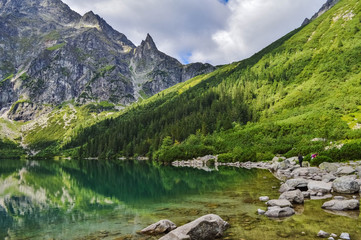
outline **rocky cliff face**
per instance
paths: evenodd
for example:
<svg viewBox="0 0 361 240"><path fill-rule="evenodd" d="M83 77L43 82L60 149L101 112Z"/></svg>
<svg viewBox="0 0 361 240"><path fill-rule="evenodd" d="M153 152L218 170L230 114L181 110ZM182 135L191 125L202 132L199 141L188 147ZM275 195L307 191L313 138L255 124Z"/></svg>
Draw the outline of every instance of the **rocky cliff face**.
<svg viewBox="0 0 361 240"><path fill-rule="evenodd" d="M0 112L12 108L9 114L10 118L20 120L29 120L38 115L32 112L37 110L56 106L66 101L75 101L81 104L100 101L107 101L117 104L127 105L146 95L150 96L175 84L189 79L197 75L213 71L214 67L208 64L195 63L184 66L177 60L159 51L150 35L137 47L123 34L119 33L110 26L100 17L91 11L82 16L72 10L59 0L0 0Z"/></svg>
<svg viewBox="0 0 361 240"><path fill-rule="evenodd" d="M322 15L322 14L326 12L330 9L341 0L327 0L327 2L321 7L319 11L312 16L311 19L306 18L302 24L302 26L305 25L309 24L308 23Z"/></svg>

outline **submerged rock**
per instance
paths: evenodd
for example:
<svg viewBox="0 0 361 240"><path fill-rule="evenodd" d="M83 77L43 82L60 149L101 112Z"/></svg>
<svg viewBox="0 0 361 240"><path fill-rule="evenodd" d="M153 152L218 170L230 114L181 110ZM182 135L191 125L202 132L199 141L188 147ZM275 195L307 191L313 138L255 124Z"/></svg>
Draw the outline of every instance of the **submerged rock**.
<svg viewBox="0 0 361 240"><path fill-rule="evenodd" d="M278 218L291 216L295 214L295 210L290 207L284 207L282 208L278 206L272 206L274 207L269 207L267 213L266 211L265 216L273 218Z"/></svg>
<svg viewBox="0 0 361 240"><path fill-rule="evenodd" d="M333 200L326 202L322 205L322 208L329 210L345 211L346 210L359 210L359 205L360 205L358 200L353 199L351 200Z"/></svg>
<svg viewBox="0 0 361 240"><path fill-rule="evenodd" d="M330 233L328 233L322 230L320 230L317 235L317 236L322 238L326 238L330 236Z"/></svg>
<svg viewBox="0 0 361 240"><path fill-rule="evenodd" d="M341 233L340 238L346 240L350 240L350 236L349 233Z"/></svg>
<svg viewBox="0 0 361 240"><path fill-rule="evenodd" d="M286 199L279 199L275 200L269 200L266 204L271 207L275 206L282 207L280 208L285 207L292 207L292 206L291 202Z"/></svg>
<svg viewBox="0 0 361 240"><path fill-rule="evenodd" d="M258 200L265 202L269 200L269 197L267 196L262 196L258 198L260 199Z"/></svg>
<svg viewBox="0 0 361 240"><path fill-rule="evenodd" d="M262 210L263 209L258 209L257 212L259 215L264 215L266 211Z"/></svg>
<svg viewBox="0 0 361 240"><path fill-rule="evenodd" d="M166 235L159 239L162 240L179 240L188 239L207 240L222 237L223 233L229 226L229 224L217 215L213 214L209 214L201 217L172 231Z"/></svg>
<svg viewBox="0 0 361 240"><path fill-rule="evenodd" d="M152 235L156 235L162 233L167 233L173 230L177 227L172 221L165 219L163 220L161 220L156 223L150 225L142 230L141 229L141 233L146 234Z"/></svg>

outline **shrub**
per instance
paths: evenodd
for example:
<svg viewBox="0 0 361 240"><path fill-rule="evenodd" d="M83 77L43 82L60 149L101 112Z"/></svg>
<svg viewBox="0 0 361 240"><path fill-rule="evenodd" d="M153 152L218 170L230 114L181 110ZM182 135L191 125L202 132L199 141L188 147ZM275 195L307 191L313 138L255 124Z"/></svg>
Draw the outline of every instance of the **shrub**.
<svg viewBox="0 0 361 240"><path fill-rule="evenodd" d="M234 161L234 157L232 153L222 153L224 154L219 154L218 159L219 162L228 163L228 162L232 162Z"/></svg>
<svg viewBox="0 0 361 240"><path fill-rule="evenodd" d="M312 166L319 166L321 163L326 162L332 162L332 159L330 157L326 156L318 156L315 158L310 160L312 161L310 162Z"/></svg>

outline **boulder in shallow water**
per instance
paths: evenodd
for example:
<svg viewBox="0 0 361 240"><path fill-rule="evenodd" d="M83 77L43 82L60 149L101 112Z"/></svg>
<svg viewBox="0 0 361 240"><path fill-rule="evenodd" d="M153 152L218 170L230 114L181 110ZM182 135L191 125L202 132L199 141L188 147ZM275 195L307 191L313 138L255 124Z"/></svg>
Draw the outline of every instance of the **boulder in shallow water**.
<svg viewBox="0 0 361 240"><path fill-rule="evenodd" d="M269 207L265 214L265 216L269 217L274 218L288 217L294 215L295 213L294 209L293 209L289 207L283 207L283 208L276 206L272 207Z"/></svg>
<svg viewBox="0 0 361 240"><path fill-rule="evenodd" d="M332 183L328 183L321 181L310 181L308 184L308 188L311 192L312 191L320 193L327 193L331 192L332 188Z"/></svg>
<svg viewBox="0 0 361 240"><path fill-rule="evenodd" d="M330 236L330 234L322 230L320 230L317 235L317 236L322 238L326 238Z"/></svg>
<svg viewBox="0 0 361 240"><path fill-rule="evenodd" d="M291 202L286 199L278 199L274 200L269 200L266 204L271 207L275 206L282 207L280 208L285 207L292 207L292 206Z"/></svg>
<svg viewBox="0 0 361 240"><path fill-rule="evenodd" d="M343 211L348 210L359 210L359 201L355 199L350 199L352 200L333 200L326 202L322 205L322 208L329 210Z"/></svg>
<svg viewBox="0 0 361 240"><path fill-rule="evenodd" d="M172 221L165 219L163 220L161 220L141 230L141 233L146 234L152 235L156 235L162 233L167 233L173 230L177 227Z"/></svg>
<svg viewBox="0 0 361 240"><path fill-rule="evenodd" d="M351 239L349 233L341 233L340 238L346 240L350 240Z"/></svg>
<svg viewBox="0 0 361 240"><path fill-rule="evenodd" d="M279 199L286 199L292 203L301 204L304 202L304 197L302 193L298 188L297 190L285 192L280 195Z"/></svg>
<svg viewBox="0 0 361 240"><path fill-rule="evenodd" d="M264 215L266 211L262 210L263 209L258 209L257 211L258 215Z"/></svg>
<svg viewBox="0 0 361 240"><path fill-rule="evenodd" d="M285 183L283 183L280 187L279 192L282 193L287 192L293 190L295 190L295 188L292 188Z"/></svg>
<svg viewBox="0 0 361 240"><path fill-rule="evenodd" d="M308 184L309 180L301 178L297 178L295 179L291 179L287 180L285 184L288 184L286 185L290 187L289 188L293 189L300 188L306 188Z"/></svg>
<svg viewBox="0 0 361 240"><path fill-rule="evenodd" d="M213 214L209 214L201 217L170 232L166 235L159 239L162 240L183 240L188 239L207 240L214 239L222 237L223 233L230 225L217 215Z"/></svg>
<svg viewBox="0 0 361 240"><path fill-rule="evenodd" d="M260 199L258 200L265 202L269 200L269 197L267 196L262 196L258 198Z"/></svg>

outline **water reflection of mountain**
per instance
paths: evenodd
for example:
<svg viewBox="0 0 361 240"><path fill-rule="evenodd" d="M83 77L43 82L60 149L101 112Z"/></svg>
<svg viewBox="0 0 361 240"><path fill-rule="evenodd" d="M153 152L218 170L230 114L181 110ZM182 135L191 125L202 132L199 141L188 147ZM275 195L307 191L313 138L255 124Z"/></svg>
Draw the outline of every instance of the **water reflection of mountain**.
<svg viewBox="0 0 361 240"><path fill-rule="evenodd" d="M0 160L0 238L7 236L9 231L40 229L45 226L51 224L68 222L71 224L74 218L79 220L87 218L87 216L96 214L103 209L123 208L132 209L141 208L155 202L159 203L173 201L184 196L197 195L210 191L228 188L235 184L248 179L255 175L257 171L251 171L239 169L222 169L218 172L206 172L194 169L181 169L168 166L161 166L148 162L129 161L117 163L94 161L26 161Z"/></svg>

